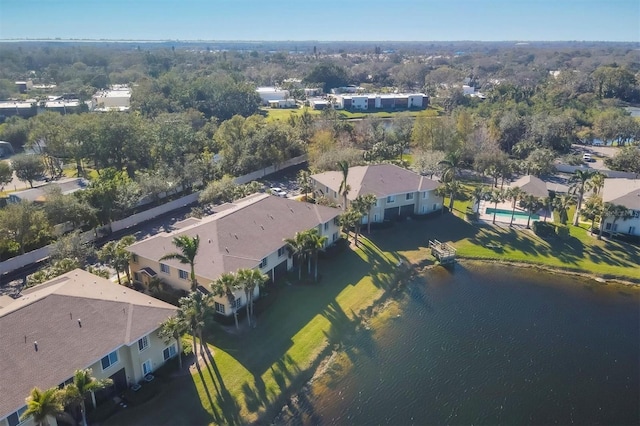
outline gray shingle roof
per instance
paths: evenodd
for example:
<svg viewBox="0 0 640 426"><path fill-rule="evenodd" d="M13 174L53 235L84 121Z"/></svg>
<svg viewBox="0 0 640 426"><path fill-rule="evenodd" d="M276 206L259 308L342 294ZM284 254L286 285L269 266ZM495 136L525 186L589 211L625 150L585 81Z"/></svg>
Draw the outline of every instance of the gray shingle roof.
<svg viewBox="0 0 640 426"><path fill-rule="evenodd" d="M378 199L392 195L420 191L427 191L436 189L440 184L436 181L425 177L411 171L392 164L379 164L375 165L349 167L347 182L351 189L347 197L352 201L359 195L374 194ZM338 193L342 178L342 171L331 171L313 175L313 179L334 191Z"/></svg>
<svg viewBox="0 0 640 426"><path fill-rule="evenodd" d="M132 344L144 335L158 328L159 324L175 312L175 307L146 295L116 284L82 270L77 269L34 288L24 291L22 297L0 309L0 390L0 420L25 404L25 398L34 386L44 389L58 385L71 377L76 369L86 368L120 346ZM33 347L36 340L38 344L38 351ZM82 328L78 324L78 319L82 320Z"/></svg>
<svg viewBox="0 0 640 426"><path fill-rule="evenodd" d="M334 208L306 203L265 194L255 194L229 205L224 205L220 211L193 224L168 233L162 233L136 243L129 247L129 251L141 257L158 262L162 256L177 251L172 242L174 237L184 235L200 237L200 246L195 265L196 275L206 279L214 280L224 272L233 272L240 268L256 268L262 259L284 245L283 240L294 236L296 232L308 230L331 220L340 214L340 210ZM187 271L189 265L184 265L175 260L167 260L162 263Z"/></svg>
<svg viewBox="0 0 640 426"><path fill-rule="evenodd" d="M525 175L511 184L510 187L518 187L524 192L530 195L540 198L544 198L549 196L549 191L548 191L546 183L537 177L530 175Z"/></svg>
<svg viewBox="0 0 640 426"><path fill-rule="evenodd" d="M640 179L610 178L606 178L604 184L602 195L603 201L625 206L629 209L636 210L640 210Z"/></svg>

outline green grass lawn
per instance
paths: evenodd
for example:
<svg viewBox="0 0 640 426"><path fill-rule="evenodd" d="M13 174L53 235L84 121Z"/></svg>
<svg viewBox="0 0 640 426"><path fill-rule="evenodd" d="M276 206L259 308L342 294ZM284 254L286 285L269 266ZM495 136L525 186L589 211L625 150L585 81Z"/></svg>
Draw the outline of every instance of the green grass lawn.
<svg viewBox="0 0 640 426"><path fill-rule="evenodd" d="M217 329L210 332L209 349L214 356L206 367L190 376L176 378L173 386L148 403L120 413L108 420L106 424L120 425L133 424L152 424L157 425L222 423L237 424L255 421L267 411L270 415L286 401L281 396L305 383L316 368L320 355L329 344L337 343L346 335L362 330L358 326L363 311L383 295L385 288L393 283L397 257L383 252L366 239L358 251L348 250L333 259L321 261L321 283L287 285L265 290L275 293L275 300L259 315L257 327L234 336Z"/></svg>
<svg viewBox="0 0 640 426"><path fill-rule="evenodd" d="M270 421L284 403L288 394L301 386L310 378L325 350L333 345L342 345L344 351L357 351L348 343L350 336L357 335L359 340L373 332L361 326L362 315L397 281L398 260L423 265L434 264L427 245L430 238L453 243L461 257L534 263L588 272L607 277L620 277L640 282L640 251L637 246L613 241L599 241L581 227L571 227L571 239L543 241L528 230L497 226L482 226L468 223L456 216L447 213L434 215L427 219L406 221L373 233L369 239L363 237L361 247L356 250L349 249L332 259L321 261L321 282L275 286L265 290L270 294L259 303L258 327L232 335L217 329L209 330L208 362L193 374L172 379L171 385L149 402L120 412L104 423L114 425L147 424L159 425L223 423L240 424L258 421ZM500 249L487 248L488 243L500 244Z"/></svg>
<svg viewBox="0 0 640 426"><path fill-rule="evenodd" d="M403 111L393 112L384 111L366 112L352 112L339 110L339 114L346 120L357 119L361 119L366 117L389 118L396 116ZM261 109L266 115L266 119L269 121L287 121L291 115L301 115L304 109L279 109L263 108ZM434 109L426 109L428 110L412 111L408 111L408 114L413 117L425 116L428 117L435 117L439 115L438 111ZM314 116L319 116L323 111L307 108L306 110Z"/></svg>

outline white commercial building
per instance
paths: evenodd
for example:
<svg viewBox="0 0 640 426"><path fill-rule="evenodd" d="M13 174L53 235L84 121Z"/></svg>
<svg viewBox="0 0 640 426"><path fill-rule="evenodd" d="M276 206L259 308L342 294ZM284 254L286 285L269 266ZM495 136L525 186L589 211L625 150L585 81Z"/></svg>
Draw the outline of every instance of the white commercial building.
<svg viewBox="0 0 640 426"><path fill-rule="evenodd" d="M108 90L100 91L93 95L91 102L91 110L96 111L126 111L130 108L131 90L129 86L125 85L114 85Z"/></svg>
<svg viewBox="0 0 640 426"><path fill-rule="evenodd" d="M281 89L274 87L257 87L256 91L260 97L263 105L269 105L269 101L274 101L285 100L289 98L289 91Z"/></svg>

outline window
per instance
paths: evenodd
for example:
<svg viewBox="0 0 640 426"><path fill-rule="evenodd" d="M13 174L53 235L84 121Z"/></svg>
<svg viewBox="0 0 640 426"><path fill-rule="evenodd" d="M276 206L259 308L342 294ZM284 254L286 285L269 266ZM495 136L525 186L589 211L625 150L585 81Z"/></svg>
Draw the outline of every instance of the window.
<svg viewBox="0 0 640 426"><path fill-rule="evenodd" d="M259 265L259 268L265 268L267 265L268 261L266 257L264 258L263 258Z"/></svg>
<svg viewBox="0 0 640 426"><path fill-rule="evenodd" d="M102 370L106 370L107 369L118 362L118 354L117 349L101 359Z"/></svg>
<svg viewBox="0 0 640 426"><path fill-rule="evenodd" d="M165 362L169 359L173 358L177 354L176 345L174 344L163 350L163 358Z"/></svg>
<svg viewBox="0 0 640 426"><path fill-rule="evenodd" d="M146 360L142 365L143 376L145 376L148 374L152 373L152 365L151 360Z"/></svg>
<svg viewBox="0 0 640 426"><path fill-rule="evenodd" d="M395 196L388 196L386 200L388 204L389 203L394 203L395 201Z"/></svg>
<svg viewBox="0 0 640 426"><path fill-rule="evenodd" d="M406 196L406 200L413 200L414 198L414 193L407 193Z"/></svg>
<svg viewBox="0 0 640 426"><path fill-rule="evenodd" d="M214 307L216 312L217 312L221 314L225 314L225 305L221 304L222 303L215 302Z"/></svg>
<svg viewBox="0 0 640 426"><path fill-rule="evenodd" d="M149 337L145 336L138 340L138 346L139 352L141 352L145 350L149 347L149 343L148 338Z"/></svg>
<svg viewBox="0 0 640 426"><path fill-rule="evenodd" d="M20 418L24 413L27 409L27 406L24 406L17 411L13 413L7 417L7 421L9 426L15 426L21 423Z"/></svg>
<svg viewBox="0 0 640 426"><path fill-rule="evenodd" d="M138 263L138 256L137 254L133 254L132 253L131 258L134 263Z"/></svg>
<svg viewBox="0 0 640 426"><path fill-rule="evenodd" d="M605 228L606 230L610 230L611 228L611 223L607 223Z"/></svg>
<svg viewBox="0 0 640 426"><path fill-rule="evenodd" d="M338 232L334 232L336 233L333 233L332 240L334 243L338 238Z"/></svg>
<svg viewBox="0 0 640 426"><path fill-rule="evenodd" d="M333 224L336 226L340 226L340 224L339 217L335 217L333 221Z"/></svg>
<svg viewBox="0 0 640 426"><path fill-rule="evenodd" d="M324 229L325 231L329 229L329 222L325 222L327 223L324 223Z"/></svg>
<svg viewBox="0 0 640 426"><path fill-rule="evenodd" d="M635 233L635 228L636 227L632 226L629 228L629 232L627 232L631 235L634 235Z"/></svg>
<svg viewBox="0 0 640 426"><path fill-rule="evenodd" d="M282 257L285 253L286 251L286 247L282 247L278 249L278 257Z"/></svg>
<svg viewBox="0 0 640 426"><path fill-rule="evenodd" d="M438 205L437 204L433 204L433 211L435 211L437 209Z"/></svg>
<svg viewBox="0 0 640 426"><path fill-rule="evenodd" d="M237 310L241 308L242 306L242 298L241 296L237 298L234 301L233 305L235 305L235 309Z"/></svg>
<svg viewBox="0 0 640 426"><path fill-rule="evenodd" d="M179 270L179 278L186 280L190 279L189 278L189 275L187 271L181 270Z"/></svg>
<svg viewBox="0 0 640 426"><path fill-rule="evenodd" d="M428 198L428 191L427 193L426 191L422 193L422 198L424 199Z"/></svg>
<svg viewBox="0 0 640 426"><path fill-rule="evenodd" d="M161 263L160 262L160 266L161 272L168 274L170 273L170 267L168 265Z"/></svg>
<svg viewBox="0 0 640 426"><path fill-rule="evenodd" d="M134 278L134 281L139 282L141 282L140 275L138 272L134 272L133 274Z"/></svg>

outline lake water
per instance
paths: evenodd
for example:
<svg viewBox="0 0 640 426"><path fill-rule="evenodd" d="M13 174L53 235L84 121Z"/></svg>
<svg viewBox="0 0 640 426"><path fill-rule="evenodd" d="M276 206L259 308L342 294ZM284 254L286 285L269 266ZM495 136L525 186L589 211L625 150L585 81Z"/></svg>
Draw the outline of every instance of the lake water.
<svg viewBox="0 0 640 426"><path fill-rule="evenodd" d="M495 265L459 264L451 271L440 268L427 272L423 278L407 286L400 301L399 317L394 316L368 331L362 327L344 348L345 357L311 386L310 394L301 398L302 412L295 421L305 424L367 425L374 424L410 425L445 424L638 424L640 420L640 289L616 285L603 285L584 278L578 279Z"/></svg>

